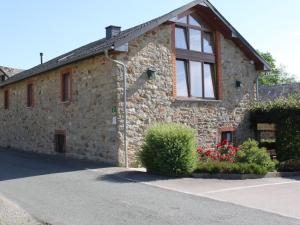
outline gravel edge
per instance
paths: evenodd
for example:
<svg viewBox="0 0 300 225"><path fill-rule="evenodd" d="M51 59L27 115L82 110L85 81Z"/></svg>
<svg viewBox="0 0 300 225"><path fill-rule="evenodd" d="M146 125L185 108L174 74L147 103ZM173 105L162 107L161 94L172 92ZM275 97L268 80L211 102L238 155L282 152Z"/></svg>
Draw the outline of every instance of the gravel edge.
<svg viewBox="0 0 300 225"><path fill-rule="evenodd" d="M44 224L36 219L23 209L16 204L4 197L5 196L0 195L0 225L40 225Z"/></svg>

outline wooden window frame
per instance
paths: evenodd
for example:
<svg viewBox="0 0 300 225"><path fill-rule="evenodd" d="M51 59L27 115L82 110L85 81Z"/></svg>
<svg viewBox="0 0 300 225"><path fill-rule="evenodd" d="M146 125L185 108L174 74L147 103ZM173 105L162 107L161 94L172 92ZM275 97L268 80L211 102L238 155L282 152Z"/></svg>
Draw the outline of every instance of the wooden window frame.
<svg viewBox="0 0 300 225"><path fill-rule="evenodd" d="M57 153L61 154L65 154L67 151L67 144L66 131L64 130L55 130L54 137L54 151ZM64 137L64 151L60 152L57 148L58 148L56 141L57 141L56 139L57 135L63 135Z"/></svg>
<svg viewBox="0 0 300 225"><path fill-rule="evenodd" d="M4 105L4 109L6 110L9 110L10 106L10 92L7 88L5 91L4 89L4 103L3 101Z"/></svg>
<svg viewBox="0 0 300 225"><path fill-rule="evenodd" d="M205 27L200 27L189 24L189 15L185 14L181 17L187 16L187 24L178 22L173 26L172 39L173 57L176 57L173 61L175 64L173 67L174 74L173 78L174 82L173 95L181 99L184 98L190 99L209 100L221 100L221 69L218 67L221 67L220 46L219 41L220 43L220 33L212 31L212 30ZM202 97L195 97L191 96L190 69L190 61L201 62L202 64ZM177 96L176 74L176 61L178 60L184 61L186 66L187 82L188 96ZM208 64L212 65L212 79L215 98L205 97L204 67L204 64ZM190 48L190 34L189 29L193 29L201 31L201 52L189 50ZM187 49L176 48L176 28L182 28L185 30L187 46ZM204 52L204 33L206 32L211 33L214 45L213 46L213 52L212 54Z"/></svg>
<svg viewBox="0 0 300 225"><path fill-rule="evenodd" d="M27 108L31 108L34 107L34 87L33 83L28 83L26 87L26 104ZM30 88L29 90L29 88L31 87L31 93L29 93ZM29 96L30 95L32 96Z"/></svg>
<svg viewBox="0 0 300 225"><path fill-rule="evenodd" d="M62 103L70 103L72 100L72 71L69 67L68 69L62 70L61 73L61 86L60 99ZM69 76L68 80L69 79L68 98L66 100L65 97L65 76L67 75Z"/></svg>
<svg viewBox="0 0 300 225"><path fill-rule="evenodd" d="M232 127L221 127L223 128L219 128L219 136L218 134L219 138L219 142L223 141L222 140L223 133L230 133L228 132L232 133L232 143L235 143L236 139L235 137L236 135L236 128Z"/></svg>

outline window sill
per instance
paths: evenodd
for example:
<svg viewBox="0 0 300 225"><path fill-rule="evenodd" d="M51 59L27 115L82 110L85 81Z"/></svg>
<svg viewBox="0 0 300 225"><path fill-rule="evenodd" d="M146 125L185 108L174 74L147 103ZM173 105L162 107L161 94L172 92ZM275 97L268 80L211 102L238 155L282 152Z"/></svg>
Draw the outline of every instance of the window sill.
<svg viewBox="0 0 300 225"><path fill-rule="evenodd" d="M181 97L177 97L176 96L175 101L184 102L197 102L212 103L219 103L223 102L221 100L209 99L205 99L193 98Z"/></svg>

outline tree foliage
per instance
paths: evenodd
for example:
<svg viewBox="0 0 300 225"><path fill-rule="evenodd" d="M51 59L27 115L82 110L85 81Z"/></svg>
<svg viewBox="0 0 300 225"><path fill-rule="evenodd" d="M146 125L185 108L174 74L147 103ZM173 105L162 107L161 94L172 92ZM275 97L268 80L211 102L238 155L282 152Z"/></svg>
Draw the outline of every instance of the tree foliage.
<svg viewBox="0 0 300 225"><path fill-rule="evenodd" d="M290 74L286 71L285 67L281 65L281 66L278 67L276 64L276 61L272 55L268 52L259 52L262 57L266 60L271 67L271 71L270 71L266 73L261 73L259 77L259 81L260 85L265 85L269 86L279 84L295 83L295 79L294 75Z"/></svg>

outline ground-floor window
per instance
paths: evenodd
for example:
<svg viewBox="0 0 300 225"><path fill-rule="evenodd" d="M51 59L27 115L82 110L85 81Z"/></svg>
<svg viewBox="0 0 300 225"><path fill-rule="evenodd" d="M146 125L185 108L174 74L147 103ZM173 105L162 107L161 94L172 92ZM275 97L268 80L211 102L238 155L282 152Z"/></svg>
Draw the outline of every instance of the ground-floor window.
<svg viewBox="0 0 300 225"><path fill-rule="evenodd" d="M222 142L226 140L227 141L231 143L234 143L235 141L235 133L236 129L232 127L221 127L223 128L219 128L219 136L218 140Z"/></svg>
<svg viewBox="0 0 300 225"><path fill-rule="evenodd" d="M231 131L225 131L227 132L222 132L221 135L221 141L226 141L224 140L231 142L229 143L233 143L233 132Z"/></svg>
<svg viewBox="0 0 300 225"><path fill-rule="evenodd" d="M55 151L59 153L65 153L66 151L66 136L64 131L56 131L55 134Z"/></svg>

